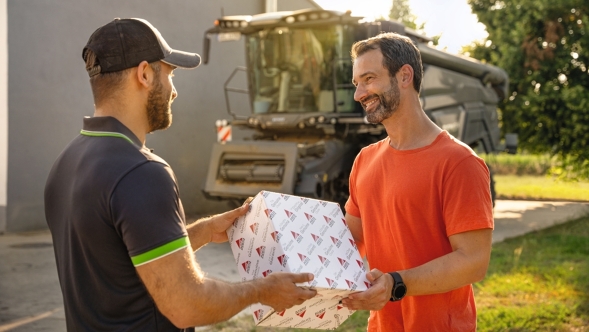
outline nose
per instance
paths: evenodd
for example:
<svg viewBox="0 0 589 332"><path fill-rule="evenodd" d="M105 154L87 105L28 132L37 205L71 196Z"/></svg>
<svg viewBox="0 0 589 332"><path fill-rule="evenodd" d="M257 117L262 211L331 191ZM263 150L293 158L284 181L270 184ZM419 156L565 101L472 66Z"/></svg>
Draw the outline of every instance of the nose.
<svg viewBox="0 0 589 332"><path fill-rule="evenodd" d="M174 85L172 83L172 100L174 100L178 95L177 91L176 90Z"/></svg>
<svg viewBox="0 0 589 332"><path fill-rule="evenodd" d="M354 100L358 102L363 99L366 95L366 91L362 84L360 83L358 83L354 94Z"/></svg>

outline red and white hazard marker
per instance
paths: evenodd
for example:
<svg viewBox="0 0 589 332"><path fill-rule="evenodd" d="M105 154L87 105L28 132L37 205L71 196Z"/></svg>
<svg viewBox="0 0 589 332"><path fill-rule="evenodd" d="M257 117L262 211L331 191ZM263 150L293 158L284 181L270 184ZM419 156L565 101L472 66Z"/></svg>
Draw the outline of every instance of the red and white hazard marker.
<svg viewBox="0 0 589 332"><path fill-rule="evenodd" d="M231 125L228 124L226 120L217 120L215 124L216 124L217 130L217 141L222 143L226 142L230 142L232 139L232 132Z"/></svg>

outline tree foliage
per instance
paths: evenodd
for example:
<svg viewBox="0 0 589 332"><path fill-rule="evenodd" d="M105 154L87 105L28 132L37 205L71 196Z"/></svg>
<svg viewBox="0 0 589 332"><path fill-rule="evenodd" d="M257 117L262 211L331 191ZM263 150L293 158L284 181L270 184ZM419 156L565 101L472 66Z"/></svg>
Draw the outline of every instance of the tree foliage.
<svg viewBox="0 0 589 332"><path fill-rule="evenodd" d="M389 15L390 19L398 21L402 23L407 27L415 30L419 32L424 33L425 23L417 24L417 16L412 12L409 4L409 0L393 0L392 6ZM431 36L433 45L437 45L441 35L437 35L432 37Z"/></svg>
<svg viewBox="0 0 589 332"><path fill-rule="evenodd" d="M470 55L481 60L494 64L506 70L510 77L510 95L500 106L502 113L502 131L519 133L521 148L534 153L548 152L555 156L567 172L586 179L589 175L589 0L469 0L469 4L481 23L485 24L489 35L487 41L477 44L470 48Z"/></svg>
<svg viewBox="0 0 589 332"><path fill-rule="evenodd" d="M389 18L398 21L402 23L407 27L416 30L420 28L423 29L423 24L418 27L416 22L417 18L412 12L408 0L394 0L391 9L389 13Z"/></svg>

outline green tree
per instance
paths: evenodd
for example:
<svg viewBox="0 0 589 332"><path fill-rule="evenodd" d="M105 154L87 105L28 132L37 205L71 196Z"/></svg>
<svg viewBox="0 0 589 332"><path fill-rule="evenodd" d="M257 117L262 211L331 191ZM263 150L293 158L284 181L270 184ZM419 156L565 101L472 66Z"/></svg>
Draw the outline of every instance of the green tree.
<svg viewBox="0 0 589 332"><path fill-rule="evenodd" d="M390 19L398 21L402 23L407 27L415 30L419 32L424 33L425 23L417 24L417 16L412 13L409 3L409 0L393 0L392 6L389 15ZM432 37L431 36L433 45L437 45L441 35L437 35Z"/></svg>
<svg viewBox="0 0 589 332"><path fill-rule="evenodd" d="M396 20L404 24L405 26L418 31L418 27L416 22L417 18L412 12L408 0L394 0L391 9L389 13L389 19ZM423 29L423 23L419 28Z"/></svg>
<svg viewBox="0 0 589 332"><path fill-rule="evenodd" d="M510 77L510 95L501 103L503 132L515 132L519 134L521 148L534 153L548 152L557 157L566 173L589 179L589 0L469 0L469 4L481 23L485 24L489 35L487 41L473 46L469 51L471 56L506 69Z"/></svg>

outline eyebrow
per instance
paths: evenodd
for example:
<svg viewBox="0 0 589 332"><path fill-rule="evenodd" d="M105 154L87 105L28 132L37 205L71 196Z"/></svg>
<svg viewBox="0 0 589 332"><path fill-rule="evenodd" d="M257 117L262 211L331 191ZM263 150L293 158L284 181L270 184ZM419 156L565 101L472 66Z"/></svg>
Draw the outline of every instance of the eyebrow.
<svg viewBox="0 0 589 332"><path fill-rule="evenodd" d="M372 71L368 71L366 72L365 72L359 76L359 80L360 79L364 77L373 74L371 75L376 75L376 73ZM353 78L352 80L352 84L356 86L357 85L357 81Z"/></svg>

